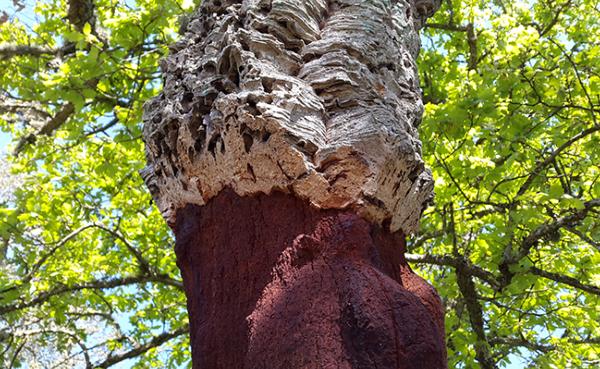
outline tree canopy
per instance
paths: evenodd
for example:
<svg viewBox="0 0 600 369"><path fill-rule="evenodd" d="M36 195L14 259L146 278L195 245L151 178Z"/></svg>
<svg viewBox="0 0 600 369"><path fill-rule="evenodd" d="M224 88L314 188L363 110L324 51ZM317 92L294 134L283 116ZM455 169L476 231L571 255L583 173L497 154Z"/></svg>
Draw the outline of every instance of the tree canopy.
<svg viewBox="0 0 600 369"><path fill-rule="evenodd" d="M436 180L436 202L424 212L419 233L410 237L407 258L416 270L437 288L445 305L450 368L534 367L539 368L597 367L600 363L600 69L600 6L593 0L446 1L422 31L422 49L419 62L426 113L420 129L424 156ZM107 368L124 362L136 368L180 368L189 363L185 300L174 256L172 236L137 172L144 166L141 116L143 103L161 89L159 62L178 35L178 27L196 4L185 0L141 1L78 0L4 1L0 16L0 141L9 140L0 170L0 366L8 368Z"/></svg>

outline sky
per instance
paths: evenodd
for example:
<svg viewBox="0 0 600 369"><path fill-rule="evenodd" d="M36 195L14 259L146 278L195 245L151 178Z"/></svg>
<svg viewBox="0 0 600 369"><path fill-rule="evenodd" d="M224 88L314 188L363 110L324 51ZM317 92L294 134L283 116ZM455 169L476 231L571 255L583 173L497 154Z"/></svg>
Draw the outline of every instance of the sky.
<svg viewBox="0 0 600 369"><path fill-rule="evenodd" d="M7 153L7 147L10 142L11 138L11 136L7 133L0 131L0 155Z"/></svg>

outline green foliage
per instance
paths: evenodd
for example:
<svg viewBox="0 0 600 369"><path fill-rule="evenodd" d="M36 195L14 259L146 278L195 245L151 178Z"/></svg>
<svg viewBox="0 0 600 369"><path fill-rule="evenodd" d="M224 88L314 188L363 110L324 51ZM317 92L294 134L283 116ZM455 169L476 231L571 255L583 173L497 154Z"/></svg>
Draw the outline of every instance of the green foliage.
<svg viewBox="0 0 600 369"><path fill-rule="evenodd" d="M600 291L600 224L598 215L600 188L600 128L599 121L600 11L596 1L454 1L447 1L424 30L420 68L427 110L421 128L425 156L436 180L436 203L423 217L421 234L413 243L410 253L429 254L431 259L444 255L473 266L486 273L483 278L449 265L431 267L421 264L419 268L439 290L447 307L446 325L451 368L493 367L483 363L487 357L500 368L518 357L531 368L583 368L600 366L600 317L598 308ZM475 282L475 289L456 284L461 272ZM476 305L480 305L483 334L478 334Z"/></svg>
<svg viewBox="0 0 600 369"><path fill-rule="evenodd" d="M424 156L436 179L436 204L425 211L421 232L410 240L408 260L439 290L445 304L450 368L493 368L524 361L531 368L592 368L600 364L600 221L600 123L600 10L594 0L474 1L447 0L423 31L423 47L419 63L426 109L421 131ZM142 103L160 91L159 60L176 37L177 18L195 5L189 0L95 1L94 17L82 26L67 13L72 1L48 0L0 18L0 129L12 136L12 146L20 155L8 157L13 174L11 198L0 195L0 367L26 367L27 363L40 362L45 367L111 366L131 355L135 368L178 368L189 364L185 303L172 249L172 237L137 173L144 165L141 118Z"/></svg>
<svg viewBox="0 0 600 369"><path fill-rule="evenodd" d="M160 90L159 61L176 36L177 18L194 5L173 0L120 2L95 0L94 20L79 29L67 21L67 1L37 2L34 10L26 8L0 25L0 81L1 129L13 137L13 148L20 148L19 157L11 157L12 171L20 175L12 200L0 204L0 327L0 367L19 367L18 363L40 363L44 367L86 367L86 361L94 365L116 363L125 359L123 353L132 352L136 368L179 368L189 361L185 302L173 253L172 236L155 208L137 171L144 166L141 118L142 103ZM5 52L10 45L23 45L22 55Z"/></svg>

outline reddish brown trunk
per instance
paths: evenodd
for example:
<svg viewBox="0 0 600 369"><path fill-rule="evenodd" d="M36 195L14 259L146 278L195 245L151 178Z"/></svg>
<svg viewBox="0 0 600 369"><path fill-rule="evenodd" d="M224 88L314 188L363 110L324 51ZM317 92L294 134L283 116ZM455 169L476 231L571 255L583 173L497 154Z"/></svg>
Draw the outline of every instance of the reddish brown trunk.
<svg viewBox="0 0 600 369"><path fill-rule="evenodd" d="M242 197L226 189L204 206L189 205L179 211L175 231L177 239L176 251L186 290L190 320L193 363L195 369L223 369L374 368L382 369L393 368L437 369L446 368L442 306L434 289L412 272L404 259L404 236L398 233L392 234L348 211L315 209L293 196L280 193Z"/></svg>
<svg viewBox="0 0 600 369"><path fill-rule="evenodd" d="M423 109L415 61L419 48L418 29L440 5L440 0L367 1L309 0L205 0L190 20L180 41L171 48L172 53L163 63L164 91L145 105L144 132L148 165L141 173L164 217L176 230L178 259L188 298L194 368L212 369L389 368L445 369L442 305L433 289L411 271L404 259L404 233L416 232L421 213L432 198L433 180L421 157L417 129ZM284 188L289 194L276 193Z"/></svg>

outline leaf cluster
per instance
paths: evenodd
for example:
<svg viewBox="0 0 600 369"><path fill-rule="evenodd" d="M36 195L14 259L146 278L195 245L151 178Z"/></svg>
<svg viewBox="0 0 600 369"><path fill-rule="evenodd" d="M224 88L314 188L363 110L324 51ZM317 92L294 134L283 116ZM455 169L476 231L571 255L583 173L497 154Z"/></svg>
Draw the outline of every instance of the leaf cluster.
<svg viewBox="0 0 600 369"><path fill-rule="evenodd" d="M3 160L8 162L14 177L10 194L0 199L0 367L106 368L130 359L130 367L180 368L190 361L185 301L172 247L172 237L150 198L137 171L144 166L141 115L143 102L157 94L160 87L159 62L175 39L178 17L192 9L194 3L169 0L152 1L66 0L48 0L11 8L0 22L0 129L12 138L11 151Z"/></svg>
<svg viewBox="0 0 600 369"><path fill-rule="evenodd" d="M419 63L426 110L420 133L424 143L423 152L436 180L436 204L424 213L421 232L411 243L409 257L437 288L445 302L447 338L451 368L508 368L510 363L533 368L597 367L600 362L600 266L600 149L600 94L600 11L597 2L581 0L495 1L444 1L442 8L426 26L422 39L423 47Z"/></svg>

